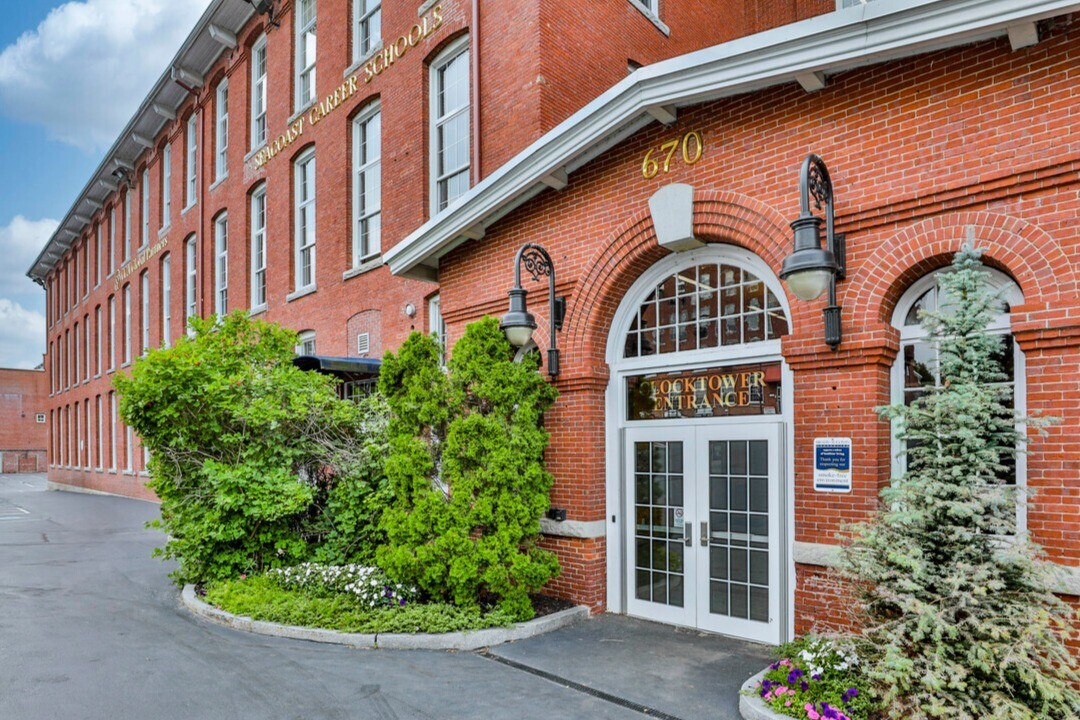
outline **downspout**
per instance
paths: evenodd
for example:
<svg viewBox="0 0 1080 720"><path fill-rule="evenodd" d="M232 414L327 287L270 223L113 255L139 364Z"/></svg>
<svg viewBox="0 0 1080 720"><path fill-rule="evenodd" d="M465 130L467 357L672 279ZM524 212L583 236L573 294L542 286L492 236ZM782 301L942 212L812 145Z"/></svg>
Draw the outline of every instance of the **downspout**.
<svg viewBox="0 0 1080 720"><path fill-rule="evenodd" d="M481 163L481 125L480 116L481 82L480 58L481 54L480 17L479 0L472 0L471 12L472 16L472 58L471 69L474 101L472 108L472 149L473 185L479 183L483 178Z"/></svg>

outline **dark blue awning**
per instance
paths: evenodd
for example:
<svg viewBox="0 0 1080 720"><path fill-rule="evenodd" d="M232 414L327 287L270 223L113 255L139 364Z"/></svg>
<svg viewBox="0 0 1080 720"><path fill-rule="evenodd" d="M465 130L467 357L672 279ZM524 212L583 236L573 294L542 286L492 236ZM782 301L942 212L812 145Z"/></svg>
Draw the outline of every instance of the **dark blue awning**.
<svg viewBox="0 0 1080 720"><path fill-rule="evenodd" d="M320 372L337 376L347 380L353 380L378 376L381 363L379 359L304 355L293 358L293 364L303 370Z"/></svg>

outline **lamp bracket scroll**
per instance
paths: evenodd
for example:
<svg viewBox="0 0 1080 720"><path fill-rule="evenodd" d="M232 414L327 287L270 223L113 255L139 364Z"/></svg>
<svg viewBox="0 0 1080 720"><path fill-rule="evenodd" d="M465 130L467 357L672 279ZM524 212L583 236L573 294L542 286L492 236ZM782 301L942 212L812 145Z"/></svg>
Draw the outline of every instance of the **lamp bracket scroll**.
<svg viewBox="0 0 1080 720"><path fill-rule="evenodd" d="M509 312L501 318L500 327L513 345L519 348L526 346L530 341L532 332L537 326L535 319L527 309L527 292L521 285L521 269L524 268L534 281L540 281L544 276L548 279L550 322L549 326L550 332L548 352L548 373L554 379L559 373L559 351L557 344L556 332L562 329L565 316L566 305L565 298L555 296L556 275L554 265L550 256L544 248L532 243L527 243L517 250L514 263L514 284L509 293L510 303Z"/></svg>

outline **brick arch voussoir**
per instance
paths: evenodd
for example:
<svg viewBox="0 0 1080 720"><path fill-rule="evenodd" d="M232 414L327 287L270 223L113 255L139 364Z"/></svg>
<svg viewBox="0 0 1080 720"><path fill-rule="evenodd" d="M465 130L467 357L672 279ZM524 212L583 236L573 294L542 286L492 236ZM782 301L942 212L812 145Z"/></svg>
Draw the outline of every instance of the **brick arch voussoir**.
<svg viewBox="0 0 1080 720"><path fill-rule="evenodd" d="M1056 241L1045 231L1037 226L1015 217L987 211L973 211L933 217L902 229L875 249L847 288L841 287L841 304L854 309L853 324L858 327L890 322L893 309L905 289L927 273L949 264L954 254L973 236L976 247L984 251L984 262L1014 277L1023 292L1027 304L1050 304L1063 297L1075 296L1078 285L1074 269Z"/></svg>
<svg viewBox="0 0 1080 720"><path fill-rule="evenodd" d="M569 320L566 335L566 358L588 374L607 374L606 353L608 333L619 305L632 285L642 273L670 252L657 244L650 213L645 208L626 220L588 262L588 273L578 282L568 315ZM721 242L736 245L755 253L777 273L783 260L784 246L776 240L788 236L787 222L779 212L758 200L732 192L707 192L696 191L693 219L695 234L706 242Z"/></svg>

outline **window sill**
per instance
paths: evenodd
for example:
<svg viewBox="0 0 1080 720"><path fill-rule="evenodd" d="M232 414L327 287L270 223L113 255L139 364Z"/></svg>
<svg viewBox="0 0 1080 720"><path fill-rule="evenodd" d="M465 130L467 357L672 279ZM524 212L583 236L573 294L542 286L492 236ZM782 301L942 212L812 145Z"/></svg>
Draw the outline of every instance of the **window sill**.
<svg viewBox="0 0 1080 720"><path fill-rule="evenodd" d="M131 365L131 361L127 361L127 362L122 363L120 367L122 369L129 367Z"/></svg>
<svg viewBox="0 0 1080 720"><path fill-rule="evenodd" d="M93 379L98 379L101 377L101 373L99 372L93 376Z"/></svg>
<svg viewBox="0 0 1080 720"><path fill-rule="evenodd" d="M352 63L343 73L343 78L347 78L359 71L364 65L383 49L383 42L381 38L367 53Z"/></svg>
<svg viewBox="0 0 1080 720"><path fill-rule="evenodd" d="M441 1L439 0L425 0L419 5L417 13L418 17L421 17L437 4Z"/></svg>
<svg viewBox="0 0 1080 720"><path fill-rule="evenodd" d="M268 308L266 303L253 307L249 309L249 317L254 317L263 314L267 312Z"/></svg>
<svg viewBox="0 0 1080 720"><path fill-rule="evenodd" d="M218 178L209 186L208 191L213 191L221 185L225 181L229 178L228 173Z"/></svg>
<svg viewBox="0 0 1080 720"><path fill-rule="evenodd" d="M315 293L317 289L317 285L313 284L312 285L298 289L293 292L286 295L286 302L290 302L305 296L310 295Z"/></svg>
<svg viewBox="0 0 1080 720"><path fill-rule="evenodd" d="M267 142L265 140L257 146L251 149L244 157L244 163L248 164L250 160L267 146Z"/></svg>
<svg viewBox="0 0 1080 720"><path fill-rule="evenodd" d="M117 474L117 470L115 468L111 468L106 471L106 472L113 475Z"/></svg>
<svg viewBox="0 0 1080 720"><path fill-rule="evenodd" d="M126 469L121 472L122 475L129 476L134 476L135 474L133 470Z"/></svg>
<svg viewBox="0 0 1080 720"><path fill-rule="evenodd" d="M628 0L632 6L638 10L666 36L670 36L670 30L668 26L660 20L660 18L638 0Z"/></svg>
<svg viewBox="0 0 1080 720"><path fill-rule="evenodd" d="M196 203L194 202L186 206L181 209L181 216L185 215L188 211L195 207Z"/></svg>
<svg viewBox="0 0 1080 720"><path fill-rule="evenodd" d="M344 272L342 277L344 281L377 269L385 265L385 261L380 254L364 261L359 265Z"/></svg>
<svg viewBox="0 0 1080 720"><path fill-rule="evenodd" d="M171 224L166 224L168 225L163 226L159 229L158 236L159 239L165 237L168 233L171 228Z"/></svg>
<svg viewBox="0 0 1080 720"><path fill-rule="evenodd" d="M286 126L290 126L310 109L316 102L314 98L311 99L293 113L286 121Z"/></svg>

